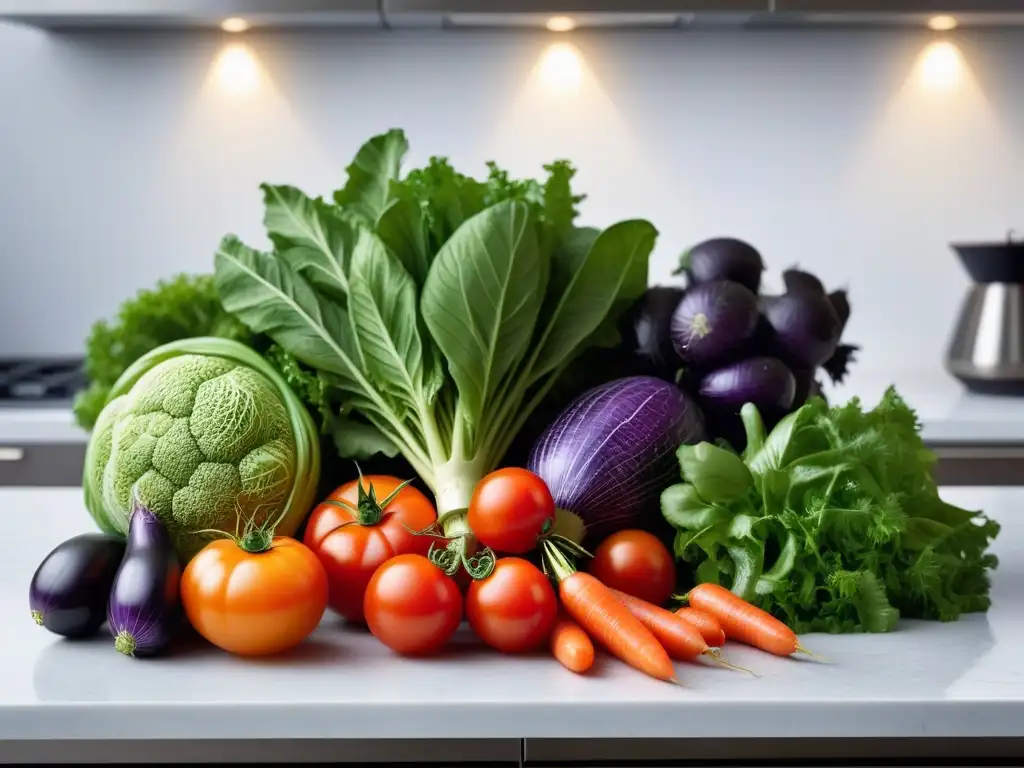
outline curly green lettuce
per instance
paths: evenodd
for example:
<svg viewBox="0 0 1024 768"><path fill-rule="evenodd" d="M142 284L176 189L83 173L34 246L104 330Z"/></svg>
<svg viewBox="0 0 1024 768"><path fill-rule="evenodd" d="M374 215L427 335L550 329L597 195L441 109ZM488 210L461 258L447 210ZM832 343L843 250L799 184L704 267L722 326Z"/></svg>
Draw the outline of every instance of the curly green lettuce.
<svg viewBox="0 0 1024 768"><path fill-rule="evenodd" d="M789 624L796 632L884 632L893 629L899 617L948 620L989 608L990 572L998 562L987 550L1000 525L980 512L954 506L941 500L932 472L936 458L921 442L917 417L892 387L873 410L864 410L857 399L830 409L818 398L786 417L767 436L756 408L749 403L742 412L748 443L742 456L708 443L678 449L683 481L663 491L662 514L676 529L676 556L692 565L697 581L721 583Z"/></svg>
<svg viewBox="0 0 1024 768"><path fill-rule="evenodd" d="M73 407L76 422L86 430L92 430L109 397L111 387L130 365L143 355L163 344L191 337L219 337L249 343L252 334L222 307L211 275L189 275L182 274L158 282L154 288L142 290L122 304L114 321L100 320L93 325L86 343L85 358L85 372L91 384L76 397Z"/></svg>

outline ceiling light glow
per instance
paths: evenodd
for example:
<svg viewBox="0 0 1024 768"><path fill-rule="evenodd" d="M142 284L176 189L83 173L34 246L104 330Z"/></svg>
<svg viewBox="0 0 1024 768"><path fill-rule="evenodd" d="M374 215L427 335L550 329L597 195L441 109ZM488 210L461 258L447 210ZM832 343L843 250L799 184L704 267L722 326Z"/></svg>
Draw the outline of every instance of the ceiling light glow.
<svg viewBox="0 0 1024 768"><path fill-rule="evenodd" d="M957 28L958 22L954 17L947 15L939 15L930 18L928 22L929 28L935 31L950 31Z"/></svg>
<svg viewBox="0 0 1024 768"><path fill-rule="evenodd" d="M576 23L571 17L565 16L554 16L549 18L546 24L547 30L554 32L568 32L576 29Z"/></svg>
<svg viewBox="0 0 1024 768"><path fill-rule="evenodd" d="M237 17L231 17L223 20L221 24L221 27L223 31L231 33L241 33L247 31L250 27L249 22L243 18Z"/></svg>

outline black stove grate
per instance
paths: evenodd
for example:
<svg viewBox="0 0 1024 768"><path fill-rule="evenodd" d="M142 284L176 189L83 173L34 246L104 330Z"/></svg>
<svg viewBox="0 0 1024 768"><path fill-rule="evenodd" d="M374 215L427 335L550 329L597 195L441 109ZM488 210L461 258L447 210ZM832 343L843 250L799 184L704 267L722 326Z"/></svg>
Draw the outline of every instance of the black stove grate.
<svg viewBox="0 0 1024 768"><path fill-rule="evenodd" d="M87 385L82 359L0 359L0 401L27 402L69 401Z"/></svg>

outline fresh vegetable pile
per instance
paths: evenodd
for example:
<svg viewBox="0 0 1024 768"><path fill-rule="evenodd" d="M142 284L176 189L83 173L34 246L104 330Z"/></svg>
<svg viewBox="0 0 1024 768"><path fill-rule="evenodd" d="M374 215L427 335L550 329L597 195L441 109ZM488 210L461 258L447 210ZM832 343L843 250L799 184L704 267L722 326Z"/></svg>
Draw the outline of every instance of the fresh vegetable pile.
<svg viewBox="0 0 1024 768"><path fill-rule="evenodd" d="M87 507L103 533L73 537L49 554L32 578L32 619L57 634L79 638L109 627L116 651L141 657L166 651L186 622L212 644L242 657L280 653L304 642L329 608L401 654L424 655L442 650L464 620L482 642L505 654L547 651L574 673L591 668L595 644L655 679L678 681L677 661L728 664L720 648L733 640L782 656L805 651L795 632L889 631L900 615L948 620L987 607L994 521L941 502L913 413L892 391L869 413L857 401L831 409L814 393L819 369L840 380L855 348L839 342L850 312L844 291L830 293L810 274L788 269L781 296L760 296L762 256L743 241L719 238L693 247L683 259L688 287L647 287L647 264L657 233L649 222L631 219L600 230L578 226L572 165L554 162L543 181L515 179L492 163L483 181L460 174L440 157L402 175L405 137L395 130L369 140L351 164L346 185L325 200L289 186L263 185L269 251L255 250L229 235L215 252L213 276L175 279L126 303L115 325L96 324L88 344L93 387L75 405L80 423L93 429L83 479Z"/></svg>

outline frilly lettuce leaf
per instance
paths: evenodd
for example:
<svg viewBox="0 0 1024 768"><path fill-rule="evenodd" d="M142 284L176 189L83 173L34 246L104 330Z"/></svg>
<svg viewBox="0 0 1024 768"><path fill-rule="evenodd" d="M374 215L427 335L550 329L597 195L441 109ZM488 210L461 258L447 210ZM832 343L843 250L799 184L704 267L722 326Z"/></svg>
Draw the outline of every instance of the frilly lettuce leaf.
<svg viewBox="0 0 1024 768"><path fill-rule="evenodd" d="M990 572L998 563L987 547L999 532L999 524L977 511L964 510L941 500L933 475L935 456L920 440L918 418L892 387L873 410L865 410L857 399L831 409L817 397L782 421L767 436L754 406L746 405L742 414L748 433L748 448L740 458L706 446L687 446L679 452L682 482L666 489L661 499L664 518L677 529L675 555L692 566L699 581L720 582L783 620L797 632L885 632L893 629L899 617L948 620L989 607ZM735 464L744 463L754 483Z"/></svg>

